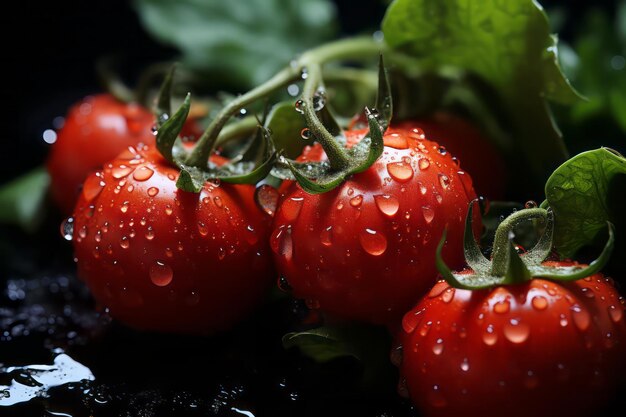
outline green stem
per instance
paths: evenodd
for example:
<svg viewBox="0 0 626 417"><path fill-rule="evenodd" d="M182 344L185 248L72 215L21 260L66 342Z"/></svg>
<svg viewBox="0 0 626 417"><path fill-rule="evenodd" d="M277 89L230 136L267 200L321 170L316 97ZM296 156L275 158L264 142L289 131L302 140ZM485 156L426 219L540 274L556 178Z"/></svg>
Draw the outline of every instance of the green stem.
<svg viewBox="0 0 626 417"><path fill-rule="evenodd" d="M505 276L509 266L509 248L511 244L510 235L518 224L537 218L541 218L547 221L548 215L547 210L540 208L534 208L530 209L523 209L512 214L503 221L498 227L495 233L493 246L491 270L489 275L496 276Z"/></svg>
<svg viewBox="0 0 626 417"><path fill-rule="evenodd" d="M319 68L328 61L368 58L380 54L385 48L384 44L373 40L371 37L358 37L338 41L321 46L304 53L294 62L276 74L268 81L233 100L223 108L200 138L186 161L187 166L205 167L209 156L214 148L217 137L229 118L242 108L251 103L289 84L301 79L303 70L308 70L311 77L310 69L316 66Z"/></svg>
<svg viewBox="0 0 626 417"><path fill-rule="evenodd" d="M322 146L328 158L331 168L335 170L342 170L349 165L349 157L335 138L324 126L317 116L314 106L314 97L317 92L319 87L323 88L322 81L322 73L320 65L316 64L307 65L308 75L304 83L302 95L303 109L304 115L307 125L316 139Z"/></svg>
<svg viewBox="0 0 626 417"><path fill-rule="evenodd" d="M216 145L223 145L228 143L231 141L248 136L255 132L258 126L258 120L253 116L247 116L242 119L227 125L222 129L216 141Z"/></svg>

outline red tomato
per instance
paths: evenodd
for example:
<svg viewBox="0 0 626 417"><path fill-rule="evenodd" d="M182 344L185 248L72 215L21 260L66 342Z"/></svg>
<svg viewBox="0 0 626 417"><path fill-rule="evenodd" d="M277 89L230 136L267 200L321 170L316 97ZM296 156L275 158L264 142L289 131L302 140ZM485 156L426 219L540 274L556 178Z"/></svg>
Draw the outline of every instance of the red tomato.
<svg viewBox="0 0 626 417"><path fill-rule="evenodd" d="M614 393L624 365L626 336L626 325L624 319L624 302L610 281L599 273L578 281L557 283L537 278L523 284L471 291L451 288L443 281L438 282L424 299L404 317L399 338L402 346L401 375L406 381L405 390L424 416L474 416L487 417L504 415L515 417L568 415L573 416L594 416ZM552 262L551 265L573 265Z"/></svg>
<svg viewBox="0 0 626 417"><path fill-rule="evenodd" d="M504 159L494 146L482 133L476 126L462 118L448 113L437 113L428 118L417 121L408 121L402 122L398 126L407 129L418 128L422 129L429 139L437 142L458 158L462 167L472 174L473 183L477 193L491 199L502 199L505 195L507 179L507 172Z"/></svg>
<svg viewBox="0 0 626 417"><path fill-rule="evenodd" d="M465 215L468 204L475 196L470 177L457 166L450 154L434 142L427 140L419 129L389 128L385 135L385 148L382 156L367 170L353 176L334 190L323 194L311 195L302 190L295 182L287 181L281 188L282 197L274 219L271 245L278 270L291 286L296 297L307 299L308 304L340 318L387 324L400 318L410 307L415 299L423 295L434 284L437 274L434 261L436 248L444 227L448 226L448 242L444 250L446 257L458 266L463 264L462 240ZM300 160L318 160L324 156L320 145L305 150ZM358 142L365 134L366 130L351 130L346 133L349 145Z"/></svg>
<svg viewBox="0 0 626 417"><path fill-rule="evenodd" d="M54 200L63 212L67 214L71 213L83 182L89 173L102 167L104 163L114 158L126 148L140 143L154 144L154 136L151 129L155 122L155 118L148 110L137 104L129 104L121 102L108 93L88 97L75 105L69 110L63 127L58 133L57 139L51 148L46 165L51 178L51 193Z"/></svg>
<svg viewBox="0 0 626 417"><path fill-rule="evenodd" d="M204 334L226 329L249 313L261 300L273 277L273 269L267 241L270 218L259 210L254 202L254 186L207 183L198 195L176 189L178 170L168 164L153 147L140 146L129 149L105 166L104 170L91 175L86 180L74 212L73 243L80 277L85 280L98 303L110 309L110 314L127 325L140 329L168 332Z"/></svg>

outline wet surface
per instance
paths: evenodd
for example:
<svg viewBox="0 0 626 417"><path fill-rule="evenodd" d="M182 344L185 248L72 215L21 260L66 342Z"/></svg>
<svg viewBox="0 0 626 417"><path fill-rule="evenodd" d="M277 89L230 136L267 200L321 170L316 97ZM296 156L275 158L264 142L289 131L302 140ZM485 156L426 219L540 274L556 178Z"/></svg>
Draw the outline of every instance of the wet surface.
<svg viewBox="0 0 626 417"><path fill-rule="evenodd" d="M63 242L53 221L35 236L26 236L16 230L0 228L0 415L33 416L256 416L294 416L351 415L381 417L417 416L412 407L395 393L396 375L392 368L390 381L377 381L377 388L363 387L361 365L352 359L340 359L321 365L301 356L296 350L285 351L280 340L285 333L300 329L302 320L308 314L304 304L284 296L275 296L250 319L229 332L211 337L176 336L138 332L123 326L96 309L87 289L75 276L69 243Z"/></svg>

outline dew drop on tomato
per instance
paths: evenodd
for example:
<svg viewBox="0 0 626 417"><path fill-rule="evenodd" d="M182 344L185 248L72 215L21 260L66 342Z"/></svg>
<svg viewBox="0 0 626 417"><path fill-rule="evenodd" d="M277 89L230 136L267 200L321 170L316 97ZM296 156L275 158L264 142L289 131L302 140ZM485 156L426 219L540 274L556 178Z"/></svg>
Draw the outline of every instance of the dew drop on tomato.
<svg viewBox="0 0 626 417"><path fill-rule="evenodd" d="M439 296L448 288L449 288L449 284L447 282L443 281L438 281L432 288L428 294L429 299L430 298L435 298Z"/></svg>
<svg viewBox="0 0 626 417"><path fill-rule="evenodd" d="M608 307L608 312L611 319L614 323L618 323L623 317L623 309L618 306L612 305Z"/></svg>
<svg viewBox="0 0 626 417"><path fill-rule="evenodd" d="M589 313L584 309L577 305L576 305L571 308L572 316L572 320L577 328L581 331L585 331L590 327L591 319Z"/></svg>
<svg viewBox="0 0 626 417"><path fill-rule="evenodd" d="M436 355L441 355L441 354L443 351L444 347L443 340L442 338L438 338L432 348L433 353Z"/></svg>
<svg viewBox="0 0 626 417"><path fill-rule="evenodd" d="M134 168L122 164L122 165L117 166L112 168L111 172L112 176L116 179L121 179L127 176L132 172L133 172Z"/></svg>
<svg viewBox="0 0 626 417"><path fill-rule="evenodd" d="M429 206L423 206L422 209L422 213L425 220L427 224L429 224L433 221L435 214L434 210Z"/></svg>
<svg viewBox="0 0 626 417"><path fill-rule="evenodd" d="M430 161L426 158L421 158L418 163L418 166L420 170L427 170L430 166Z"/></svg>
<svg viewBox="0 0 626 417"><path fill-rule="evenodd" d="M393 162L387 164L387 170L390 176L395 180L399 182L406 182L410 180L413 176L414 172L410 164L403 162Z"/></svg>
<svg viewBox="0 0 626 417"><path fill-rule="evenodd" d="M138 168L137 168L133 174L133 178L138 181L145 181L152 177L154 173L154 171L150 168L146 166L142 166Z"/></svg>
<svg viewBox="0 0 626 417"><path fill-rule="evenodd" d="M82 192L83 196L86 201L91 201L97 197L100 193L105 185L105 183L102 179L99 173L88 176L83 185Z"/></svg>
<svg viewBox="0 0 626 417"><path fill-rule="evenodd" d="M399 208L399 201L396 197L389 195L375 195L374 197L375 203L380 212L389 217L393 217L398 212Z"/></svg>
<svg viewBox="0 0 626 417"><path fill-rule="evenodd" d="M506 339L513 343L518 344L525 342L528 338L530 334L530 326L515 319L512 319L504 326L503 331Z"/></svg>
<svg viewBox="0 0 626 417"><path fill-rule="evenodd" d="M454 298L455 293L455 289L453 288L447 288L444 292L441 298L444 303L450 303Z"/></svg>
<svg viewBox="0 0 626 417"><path fill-rule="evenodd" d="M449 188L450 184L450 180L448 176L444 174L440 173L438 174L439 182L440 184L443 189L446 190Z"/></svg>
<svg viewBox="0 0 626 417"><path fill-rule="evenodd" d="M332 226L326 227L328 228L323 229L320 235L320 240L323 245L328 247L332 245L333 241L332 232Z"/></svg>
<svg viewBox="0 0 626 417"><path fill-rule="evenodd" d="M285 200L282 204L280 209L283 216L286 221L289 222L295 221L298 217L302 208L303 201L303 197L292 197Z"/></svg>
<svg viewBox="0 0 626 417"><path fill-rule="evenodd" d="M387 241L386 237L382 234L374 230L366 228L360 232L359 236L359 240L363 249L371 255L376 256L382 255L386 251L387 247Z"/></svg>
<svg viewBox="0 0 626 417"><path fill-rule="evenodd" d="M129 248L130 244L129 238L127 236L123 236L120 240L120 248L121 246L124 250L125 249Z"/></svg>
<svg viewBox="0 0 626 417"><path fill-rule="evenodd" d="M468 372L470 368L469 362L468 358L464 358L461 363L460 365L460 369L465 372Z"/></svg>
<svg viewBox="0 0 626 417"><path fill-rule="evenodd" d="M155 236L155 234L153 228L150 226L146 229L145 238L148 240L153 240Z"/></svg>
<svg viewBox="0 0 626 417"><path fill-rule="evenodd" d="M498 337L494 330L493 325L489 324L485 329L482 336L483 340L484 343L489 346L494 346L497 341Z"/></svg>
<svg viewBox="0 0 626 417"><path fill-rule="evenodd" d="M432 321L428 321L423 325L421 327L419 333L420 336L425 337L429 332L432 326Z"/></svg>
<svg viewBox="0 0 626 417"><path fill-rule="evenodd" d="M358 195L352 198L351 198L349 202L351 206L356 208L361 206L361 205L363 201L363 197L362 195Z"/></svg>
<svg viewBox="0 0 626 417"><path fill-rule="evenodd" d="M262 211L271 216L273 216L276 211L278 203L279 197L278 190L271 186L266 184L259 186L255 191L255 201L257 205Z"/></svg>
<svg viewBox="0 0 626 417"><path fill-rule="evenodd" d="M542 296L536 296L531 300L531 304L533 308L537 310L542 311L546 309L548 305L548 302L546 298Z"/></svg>
<svg viewBox="0 0 626 417"><path fill-rule="evenodd" d="M397 149L408 149L408 143L406 137L397 133L393 133L388 135L384 138L384 142L385 146L391 147Z"/></svg>
<svg viewBox="0 0 626 417"><path fill-rule="evenodd" d="M201 236L207 236L208 234L208 229L206 225L206 224L201 221L198 221L198 231Z"/></svg>
<svg viewBox="0 0 626 417"><path fill-rule="evenodd" d="M147 194L151 197L155 197L159 192L159 189L156 187L151 187L147 190Z"/></svg>
<svg viewBox="0 0 626 417"><path fill-rule="evenodd" d="M165 263L161 261L157 261L150 266L149 275L152 283L160 287L166 286L172 282L173 276L173 271L171 267Z"/></svg>
<svg viewBox="0 0 626 417"><path fill-rule="evenodd" d="M68 241L71 241L73 237L74 227L74 219L73 217L69 217L64 220L63 221L60 226L60 233L63 238Z"/></svg>
<svg viewBox="0 0 626 417"><path fill-rule="evenodd" d="M493 307L493 311L498 314L504 314L510 311L510 304L508 300L501 300L497 302L496 302Z"/></svg>

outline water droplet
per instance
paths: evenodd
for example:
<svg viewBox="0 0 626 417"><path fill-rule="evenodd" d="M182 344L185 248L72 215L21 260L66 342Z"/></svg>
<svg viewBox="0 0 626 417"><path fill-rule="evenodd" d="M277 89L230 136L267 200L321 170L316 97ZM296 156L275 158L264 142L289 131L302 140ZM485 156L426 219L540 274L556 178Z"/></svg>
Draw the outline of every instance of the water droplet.
<svg viewBox="0 0 626 417"><path fill-rule="evenodd" d="M384 235L375 231L371 229L366 228L359 233L359 238L361 245L366 252L374 256L378 256L382 254L386 251L387 245L387 240Z"/></svg>
<svg viewBox="0 0 626 417"><path fill-rule="evenodd" d="M125 177L129 175L130 173L134 171L135 167L130 167L122 164L113 168L112 168L111 172L112 176L116 179L120 179Z"/></svg>
<svg viewBox="0 0 626 417"><path fill-rule="evenodd" d="M428 321L421 327L419 332L420 336L425 337L429 332L432 326L432 321Z"/></svg>
<svg viewBox="0 0 626 417"><path fill-rule="evenodd" d="M406 182L410 180L413 176L414 172L410 164L403 162L394 162L387 164L387 170L390 176L395 180L399 182Z"/></svg>
<svg viewBox="0 0 626 417"><path fill-rule="evenodd" d="M306 105L304 101L300 99L296 101L294 105L295 110L299 113L302 114L304 113L304 108Z"/></svg>
<svg viewBox="0 0 626 417"><path fill-rule="evenodd" d="M411 311L404 315L402 321L402 327L404 331L408 334L413 333L421 321L421 315L422 310L418 310L414 312Z"/></svg>
<svg viewBox="0 0 626 417"><path fill-rule="evenodd" d="M509 341L513 343L518 344L525 342L528 338L530 333L530 326L515 319L512 319L504 326L503 331L505 336Z"/></svg>
<svg viewBox="0 0 626 417"><path fill-rule="evenodd" d="M142 166L138 168L137 168L133 174L133 178L138 181L145 181L152 177L154 173L154 171L150 168L146 166Z"/></svg>
<svg viewBox="0 0 626 417"><path fill-rule="evenodd" d="M324 107L326 103L326 93L325 91L320 89L314 94L313 99L313 107L316 112L322 110Z"/></svg>
<svg viewBox="0 0 626 417"><path fill-rule="evenodd" d="M173 211L172 207L168 204L169 205L166 205L165 211L166 215L170 216L173 212Z"/></svg>
<svg viewBox="0 0 626 417"><path fill-rule="evenodd" d="M120 240L120 242L119 243L122 248L125 249L129 248L130 244L130 241L128 237L127 236L123 236Z"/></svg>
<svg viewBox="0 0 626 417"><path fill-rule="evenodd" d="M445 290L449 288L449 284L445 281L441 280L434 285L428 294L429 299L430 298L435 298L441 295Z"/></svg>
<svg viewBox="0 0 626 417"><path fill-rule="evenodd" d="M259 186L255 191L255 201L258 207L268 215L273 216L276 211L278 203L279 197L278 190L271 186L266 184Z"/></svg>
<svg viewBox="0 0 626 417"><path fill-rule="evenodd" d="M546 309L548 305L548 302L546 298L542 296L536 296L532 299L531 303L533 307L534 308L541 311Z"/></svg>
<svg viewBox="0 0 626 417"><path fill-rule="evenodd" d="M309 140L311 138L312 134L311 130L308 128L303 128L300 133L301 138L305 140Z"/></svg>
<svg viewBox="0 0 626 417"><path fill-rule="evenodd" d="M120 206L120 210L122 213L126 213L128 210L130 204L129 201L124 201L122 204L121 208Z"/></svg>
<svg viewBox="0 0 626 417"><path fill-rule="evenodd" d="M496 344L498 338L496 333L492 324L489 324L485 329L483 333L483 341L486 345L491 346L495 345L495 342Z"/></svg>
<svg viewBox="0 0 626 417"><path fill-rule="evenodd" d="M390 134L392 135L386 135L384 138L384 145L397 149L407 149L408 145L407 138L403 135L395 133Z"/></svg>
<svg viewBox="0 0 626 417"><path fill-rule="evenodd" d="M440 184L443 189L446 190L449 188L450 184L450 180L448 176L444 174L440 173L438 175Z"/></svg>
<svg viewBox="0 0 626 417"><path fill-rule="evenodd" d="M444 303L449 303L453 300L455 293L455 289L453 288L447 288L444 292L441 298Z"/></svg>
<svg viewBox="0 0 626 417"><path fill-rule="evenodd" d="M469 362L468 358L464 358L461 363L460 368L462 371L466 372L470 369Z"/></svg>
<svg viewBox="0 0 626 417"><path fill-rule="evenodd" d="M559 323L561 327L566 327L568 325L568 321L564 314L560 314L560 318Z"/></svg>
<svg viewBox="0 0 626 417"><path fill-rule="evenodd" d="M271 248L275 253L284 257L288 261L292 260L293 252L293 245L291 233L291 226L282 226L278 228L278 230L272 237L270 244Z"/></svg>
<svg viewBox="0 0 626 417"><path fill-rule="evenodd" d="M351 206L356 208L361 206L363 200L363 196L362 195L358 195L352 198L351 198L349 202Z"/></svg>
<svg viewBox="0 0 626 417"><path fill-rule="evenodd" d="M623 307L619 306L612 305L608 307L608 312L611 319L614 323L616 323L620 321L623 317Z"/></svg>
<svg viewBox="0 0 626 417"><path fill-rule="evenodd" d="M156 187L151 187L147 190L147 194L151 197L155 197L159 192L159 189Z"/></svg>
<svg viewBox="0 0 626 417"><path fill-rule="evenodd" d="M429 159L425 158L420 158L418 164L419 169L422 170L426 170L429 168L430 164L430 163Z"/></svg>
<svg viewBox="0 0 626 417"><path fill-rule="evenodd" d="M436 355L440 355L443 351L444 346L443 344L443 340L442 338L438 338L432 348L433 353Z"/></svg>
<svg viewBox="0 0 626 417"><path fill-rule="evenodd" d="M525 203L525 208L528 209L534 208L538 207L537 203L534 201L532 200L530 200Z"/></svg>
<svg viewBox="0 0 626 417"><path fill-rule="evenodd" d="M427 187L425 187L422 183L418 183L419 185L419 189L421 194L424 195L426 194L428 190L427 191Z"/></svg>
<svg viewBox="0 0 626 417"><path fill-rule="evenodd" d="M422 209L423 216L427 224L430 224L433 220L435 215L435 211L429 206L423 206Z"/></svg>
<svg viewBox="0 0 626 417"><path fill-rule="evenodd" d="M105 185L105 183L102 179L100 174L96 173L89 176L85 181L82 189L82 193L86 201L91 201L97 197L100 193Z"/></svg>
<svg viewBox="0 0 626 417"><path fill-rule="evenodd" d="M493 307L494 312L498 314L504 314L510 311L510 304L508 300L501 300L497 302L496 302Z"/></svg>
<svg viewBox="0 0 626 417"><path fill-rule="evenodd" d="M153 230L152 226L149 226L145 234L145 238L148 240L153 240L155 236L154 230Z"/></svg>
<svg viewBox="0 0 626 417"><path fill-rule="evenodd" d="M380 212L389 217L393 217L398 212L399 208L399 201L396 197L389 195L375 195L374 197L375 203Z"/></svg>
<svg viewBox="0 0 626 417"><path fill-rule="evenodd" d="M343 201L342 203L341 201L337 203L336 208L338 210L342 210L344 206Z"/></svg>
<svg viewBox="0 0 626 417"><path fill-rule="evenodd" d="M215 196L213 200L216 207L221 208L223 208L223 203L221 197L217 196Z"/></svg>
<svg viewBox="0 0 626 417"><path fill-rule="evenodd" d="M74 227L74 218L72 217L68 217L61 223L60 227L60 231L61 235L65 240L70 241L71 241L73 237Z"/></svg>
<svg viewBox="0 0 626 417"><path fill-rule="evenodd" d="M151 265L149 271L149 275L152 283L160 287L166 286L171 283L173 276L173 271L171 267L165 263L161 261L157 261Z"/></svg>
<svg viewBox="0 0 626 417"><path fill-rule="evenodd" d="M292 197L285 200L281 205L280 211L282 215L287 222L292 222L296 220L300 214L304 198L300 197Z"/></svg>
<svg viewBox="0 0 626 417"><path fill-rule="evenodd" d="M591 323L591 319L589 314L586 309L582 308L578 305L574 305L571 309L572 313L572 320L577 328L581 331L586 331L589 327Z"/></svg>
<svg viewBox="0 0 626 417"><path fill-rule="evenodd" d="M284 292L288 293L292 291L292 288L287 279L287 278L281 275L279 277L277 281L277 285L280 290Z"/></svg>
<svg viewBox="0 0 626 417"><path fill-rule="evenodd" d="M200 235L203 236L207 236L209 231L205 223L198 221L198 230Z"/></svg>
<svg viewBox="0 0 626 417"><path fill-rule="evenodd" d="M332 244L332 226L326 227L328 228L323 229L320 235L320 237L321 243L325 246L331 246Z"/></svg>
<svg viewBox="0 0 626 417"><path fill-rule="evenodd" d="M87 234L87 228L84 224L80 229L78 235L78 236L82 239L86 238Z"/></svg>

